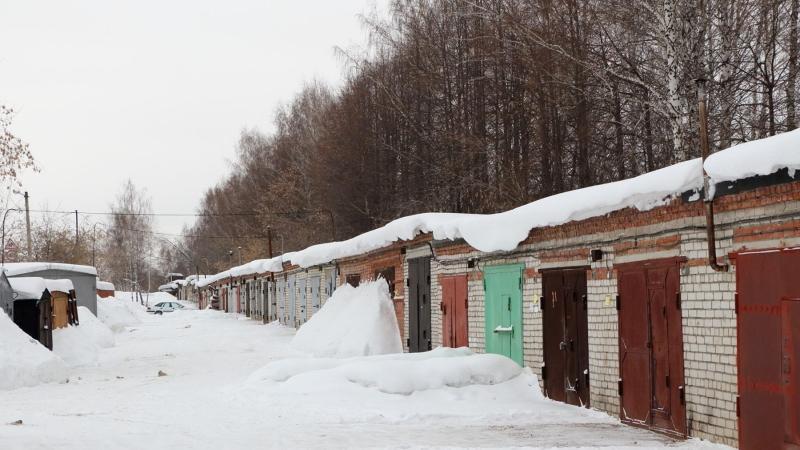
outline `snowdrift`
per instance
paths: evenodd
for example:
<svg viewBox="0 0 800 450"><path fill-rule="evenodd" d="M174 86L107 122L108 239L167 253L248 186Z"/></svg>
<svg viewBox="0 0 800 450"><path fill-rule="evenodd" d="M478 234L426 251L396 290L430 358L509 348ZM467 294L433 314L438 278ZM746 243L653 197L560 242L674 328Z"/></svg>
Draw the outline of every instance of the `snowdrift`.
<svg viewBox="0 0 800 450"><path fill-rule="evenodd" d="M4 313L0 313L0 391L49 382L62 381L68 378L67 366L61 359L39 343L28 336Z"/></svg>
<svg viewBox="0 0 800 450"><path fill-rule="evenodd" d="M57 354L71 367L93 365L98 364L98 354L100 349L114 346L114 338L111 330L96 317L86 307L78 306L79 325L53 330L53 352Z"/></svg>
<svg viewBox="0 0 800 450"><path fill-rule="evenodd" d="M102 298L98 298L97 304L98 314L98 319L114 332L120 332L124 331L126 327L134 326L141 323L141 315L146 314L139 304L126 300L120 300L114 297Z"/></svg>
<svg viewBox="0 0 800 450"><path fill-rule="evenodd" d="M311 353L316 356L341 357L361 356L403 352L403 348L394 309L386 280L380 279L372 282L366 282L355 288L347 284L339 287L325 304L310 320L300 327L291 343L294 348Z"/></svg>
<svg viewBox="0 0 800 450"><path fill-rule="evenodd" d="M386 394L410 395L416 392L446 388L459 388L475 385L496 385L510 380L523 374L523 369L512 360L504 356L493 354L476 354L466 348L454 349L441 347L429 352L408 354L404 353L342 359L324 358L305 358L281 360L267 365L250 376L249 383L264 381L285 383L288 388L301 392L306 392L340 388L344 385L352 384L365 388L373 389Z"/></svg>

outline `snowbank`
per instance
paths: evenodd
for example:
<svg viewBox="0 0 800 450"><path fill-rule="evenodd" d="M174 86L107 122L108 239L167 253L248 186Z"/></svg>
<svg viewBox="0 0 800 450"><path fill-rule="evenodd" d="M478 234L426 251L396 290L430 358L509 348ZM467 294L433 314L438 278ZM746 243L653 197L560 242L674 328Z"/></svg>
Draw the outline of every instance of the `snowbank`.
<svg viewBox="0 0 800 450"><path fill-rule="evenodd" d="M4 314L0 312L0 390L14 389L19 387L32 386L42 383L66 380L68 376L66 364L60 358L25 333Z"/></svg>
<svg viewBox="0 0 800 450"><path fill-rule="evenodd" d="M355 288L347 284L339 287L325 304L310 320L300 327L291 343L294 348L320 356L341 357L371 355L402 352L403 348L393 305L390 296L387 282L382 279L371 282L366 282Z"/></svg>
<svg viewBox="0 0 800 450"><path fill-rule="evenodd" d="M110 329L94 316L88 308L80 306L78 310L80 325L53 330L53 352L59 355L70 367L97 365L98 361L98 354L101 348L114 347L114 338Z"/></svg>
<svg viewBox="0 0 800 450"><path fill-rule="evenodd" d="M454 349L441 347L429 352L358 357L345 359L313 358L287 359L274 362L253 373L248 379L249 384L267 381L287 384L287 388L302 392L311 392L328 389L336 389L337 385L353 384L388 394L410 395L416 392L446 388L461 388L474 385L496 385L510 380L521 375L532 376L509 358L494 354L475 354L466 348ZM542 393L537 390L539 398Z"/></svg>
<svg viewBox="0 0 800 450"><path fill-rule="evenodd" d="M121 300L114 297L109 297L103 299L99 298L97 303L98 315L98 319L113 332L119 332L124 331L126 327L134 326L141 323L141 316L145 313L140 304L125 300Z"/></svg>

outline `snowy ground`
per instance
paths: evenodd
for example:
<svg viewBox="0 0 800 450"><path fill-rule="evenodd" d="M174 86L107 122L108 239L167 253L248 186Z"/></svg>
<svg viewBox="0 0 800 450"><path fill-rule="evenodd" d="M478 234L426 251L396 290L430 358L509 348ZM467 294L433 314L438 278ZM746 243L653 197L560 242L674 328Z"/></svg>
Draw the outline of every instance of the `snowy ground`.
<svg viewBox="0 0 800 450"><path fill-rule="evenodd" d="M316 369L321 360L306 358L308 373L292 379L306 382L283 382L265 379L264 364L282 359L297 370L291 358L304 357L288 345L295 332L274 324L267 325L214 311L182 311L170 314L144 317L141 323L115 335L116 346L100 350L97 365L72 368L69 382L0 392L0 447L4 449L68 448L83 449L117 448L141 449L178 448L334 447L571 447L712 449L719 447L697 441L673 442L665 437L619 424L607 415L540 399L527 375L493 386L446 387L403 395L382 393L379 386L365 386L363 380L348 380L347 371L338 370L336 378Z"/></svg>

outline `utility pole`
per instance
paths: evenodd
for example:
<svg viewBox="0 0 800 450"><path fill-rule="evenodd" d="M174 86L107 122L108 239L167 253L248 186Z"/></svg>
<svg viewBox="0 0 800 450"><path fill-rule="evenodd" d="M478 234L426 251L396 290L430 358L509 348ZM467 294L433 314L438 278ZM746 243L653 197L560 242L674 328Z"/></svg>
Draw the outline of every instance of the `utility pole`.
<svg viewBox="0 0 800 450"><path fill-rule="evenodd" d="M31 228L30 216L29 201L29 195L26 190L24 193L26 216L27 240L27 258L29 261L32 260L32 251Z"/></svg>
<svg viewBox="0 0 800 450"><path fill-rule="evenodd" d="M75 245L73 255L73 259L75 263L78 263L78 255L79 235L78 214L78 210L75 210Z"/></svg>
<svg viewBox="0 0 800 450"><path fill-rule="evenodd" d="M274 285L274 273L270 271L270 285L267 291L267 295L265 301L264 309L262 312L262 323L265 324L268 322L268 313L270 309L272 289ZM268 252L268 256L271 260L273 258L272 235L271 226L268 226L267 229Z"/></svg>

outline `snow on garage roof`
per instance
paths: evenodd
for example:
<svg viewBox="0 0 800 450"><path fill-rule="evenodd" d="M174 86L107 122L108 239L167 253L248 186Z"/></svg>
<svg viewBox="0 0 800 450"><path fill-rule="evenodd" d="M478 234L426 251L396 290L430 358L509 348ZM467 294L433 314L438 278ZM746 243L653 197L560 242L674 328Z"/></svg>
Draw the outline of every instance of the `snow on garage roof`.
<svg viewBox="0 0 800 450"><path fill-rule="evenodd" d="M40 299L43 293L47 288L46 284L44 279L39 277L18 277L16 278L9 278L9 283L16 294L18 299Z"/></svg>
<svg viewBox="0 0 800 450"><path fill-rule="evenodd" d="M629 207L646 210L662 205L681 194L702 189L704 168L713 183L738 180L758 175L768 175L787 167L792 175L800 166L800 129L767 138L737 145L711 155L703 165L699 158L679 163L625 180L569 191L543 198L511 210L494 214L425 213L399 218L382 227L367 232L347 240L320 244L275 258L275 269L257 270L250 267L269 260L258 260L209 277L197 285L202 287L224 278L281 270L279 262L285 261L305 268L377 250L399 240L409 240L421 233L431 233L436 240L452 240L462 238L475 249L485 252L514 250L528 236L531 230L600 216Z"/></svg>
<svg viewBox="0 0 800 450"><path fill-rule="evenodd" d="M58 270L81 273L96 276L97 272L96 268L91 266L61 263L43 262L24 262L20 263L6 263L3 267L8 276L15 276L48 270Z"/></svg>
<svg viewBox="0 0 800 450"><path fill-rule="evenodd" d="M64 279L54 280L45 279L44 281L47 288L50 292L59 292L68 293L74 289L72 281L68 279Z"/></svg>
<svg viewBox="0 0 800 450"><path fill-rule="evenodd" d="M114 291L115 287L112 283L104 281L97 281L96 289L99 290L110 291Z"/></svg>
<svg viewBox="0 0 800 450"><path fill-rule="evenodd" d="M208 276L198 282L197 286L201 288L209 285L219 280L231 277L236 277L252 275L269 272L278 272L282 271L284 257L288 254L268 259L263 259L255 260L219 273L214 275Z"/></svg>

